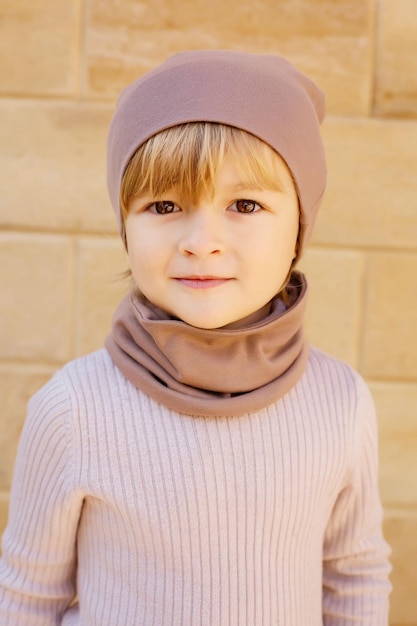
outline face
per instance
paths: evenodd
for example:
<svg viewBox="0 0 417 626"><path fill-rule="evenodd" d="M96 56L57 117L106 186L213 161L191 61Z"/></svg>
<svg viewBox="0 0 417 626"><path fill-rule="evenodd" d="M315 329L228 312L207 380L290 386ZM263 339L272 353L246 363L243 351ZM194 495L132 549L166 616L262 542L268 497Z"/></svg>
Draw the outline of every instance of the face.
<svg viewBox="0 0 417 626"><path fill-rule="evenodd" d="M284 190L255 189L244 184L234 164L226 159L218 175L213 196L193 206L174 190L159 198L144 196L134 198L130 203L125 225L128 254L133 277L139 290L155 305L192 326L208 329L221 328L238 328L262 319L268 314L271 300L281 289L294 257L299 225L298 199L290 174L284 162L280 161L279 178Z"/></svg>

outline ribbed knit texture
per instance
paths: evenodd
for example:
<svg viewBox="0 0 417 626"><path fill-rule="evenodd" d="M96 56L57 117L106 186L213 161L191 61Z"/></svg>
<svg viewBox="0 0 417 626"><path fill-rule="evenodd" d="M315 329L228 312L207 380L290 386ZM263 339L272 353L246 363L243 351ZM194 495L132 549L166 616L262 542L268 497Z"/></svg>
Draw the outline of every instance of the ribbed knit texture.
<svg viewBox="0 0 417 626"><path fill-rule="evenodd" d="M296 386L275 404L253 413L230 418L189 417L164 408L131 385L102 350L66 365L31 401L19 449L11 499L9 526L3 538L3 558L0 564L0 625L5 626L88 626L308 626L387 625L388 550L380 531L381 515L377 483L377 439L374 407L364 382L347 366L313 349L304 375ZM77 591L79 603L67 609Z"/></svg>

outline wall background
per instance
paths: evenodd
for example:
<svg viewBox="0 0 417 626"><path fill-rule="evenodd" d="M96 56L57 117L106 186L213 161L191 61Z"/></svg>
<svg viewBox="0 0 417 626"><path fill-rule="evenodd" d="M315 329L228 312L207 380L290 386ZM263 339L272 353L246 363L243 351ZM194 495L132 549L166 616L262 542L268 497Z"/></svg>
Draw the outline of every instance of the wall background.
<svg viewBox="0 0 417 626"><path fill-rule="evenodd" d="M392 626L417 625L417 312L417 0L405 0L177 0L2 0L0 7L0 392L0 531L6 523L9 490L17 442L28 398L63 362L101 346L115 305L127 287L117 277L126 266L105 187L105 145L107 128L116 97L123 86L176 51L193 48L224 48L281 53L313 77L327 93L328 117L323 129L329 164L329 186L312 245L302 264L310 276L311 294L307 328L312 342L355 366L369 382L379 411L381 448L381 492L386 513L385 530L393 549Z"/></svg>

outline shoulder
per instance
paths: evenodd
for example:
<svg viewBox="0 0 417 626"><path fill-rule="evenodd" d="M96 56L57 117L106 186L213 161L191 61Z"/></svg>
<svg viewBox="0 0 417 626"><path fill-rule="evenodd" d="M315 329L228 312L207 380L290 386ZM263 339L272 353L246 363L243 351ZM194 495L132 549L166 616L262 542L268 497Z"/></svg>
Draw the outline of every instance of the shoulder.
<svg viewBox="0 0 417 626"><path fill-rule="evenodd" d="M311 347L306 369L295 390L303 405L318 421L322 420L333 429L335 426L345 432L348 437L355 439L367 423L375 424L376 419L374 403L368 386L360 374L348 364L316 348Z"/></svg>
<svg viewBox="0 0 417 626"><path fill-rule="evenodd" d="M308 366L314 374L321 374L341 376L347 379L354 380L359 375L348 363L311 345L309 353Z"/></svg>
<svg viewBox="0 0 417 626"><path fill-rule="evenodd" d="M114 387L127 381L114 365L105 349L97 351L70 361L58 370L44 386L30 399L28 407L31 412L38 411L44 413L62 414L66 412L74 412L74 409L79 410L84 403L90 404L98 394L102 396L111 393Z"/></svg>
<svg viewBox="0 0 417 626"><path fill-rule="evenodd" d="M115 416L123 415L133 392L130 384L114 365L106 350L102 349L71 361L58 370L46 384L30 399L24 427L24 441L40 441L42 449L54 442L53 447L57 449L63 457L71 458L73 464L85 454L90 445L96 445L102 434L114 420Z"/></svg>
<svg viewBox="0 0 417 626"><path fill-rule="evenodd" d="M347 363L316 348L311 347L306 369L297 386L297 392L303 399L305 407L316 414L327 416L332 422L344 423L355 429L365 414L372 417L375 411L371 394L367 385L362 376Z"/></svg>
<svg viewBox="0 0 417 626"><path fill-rule="evenodd" d="M102 393L107 390L110 390L126 381L126 379L119 369L116 367L106 349L103 348L70 361L66 364L55 374L55 378L59 379L66 387L69 393L73 395L81 395L86 393L90 394L95 391L100 390Z"/></svg>
<svg viewBox="0 0 417 626"><path fill-rule="evenodd" d="M317 387L326 391L326 393L340 400L349 398L356 404L359 400L371 397L367 384L359 373L351 366L347 363L314 347L311 347L306 370L306 375L307 381Z"/></svg>
<svg viewBox="0 0 417 626"><path fill-rule="evenodd" d="M121 376L120 372L116 367L105 348L101 349L75 359L69 362L56 374L67 386L71 393L82 393L88 390L91 392L99 388L102 392L106 387L115 385Z"/></svg>

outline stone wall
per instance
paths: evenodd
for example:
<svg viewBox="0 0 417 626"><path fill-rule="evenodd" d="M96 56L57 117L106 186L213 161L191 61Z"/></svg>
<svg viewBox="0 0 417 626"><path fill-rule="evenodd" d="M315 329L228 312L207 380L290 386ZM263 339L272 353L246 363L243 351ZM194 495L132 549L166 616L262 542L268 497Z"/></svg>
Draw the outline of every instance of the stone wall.
<svg viewBox="0 0 417 626"><path fill-rule="evenodd" d="M379 411L381 450L381 492L386 513L385 532L393 548L393 584L391 625L417 625L417 314L417 0L189 0L105 0L3 0L0 7L0 276L1 283L0 324L0 524L6 524L8 495L17 443L28 397L64 362L102 345L114 307L127 286L118 278L126 263L105 189L105 144L107 127L118 91L128 82L178 50L194 48L224 48L281 53L316 80L327 93L328 117L323 129L329 163L329 186L313 242L303 262L312 286L307 328L312 342L354 365L368 380Z"/></svg>

